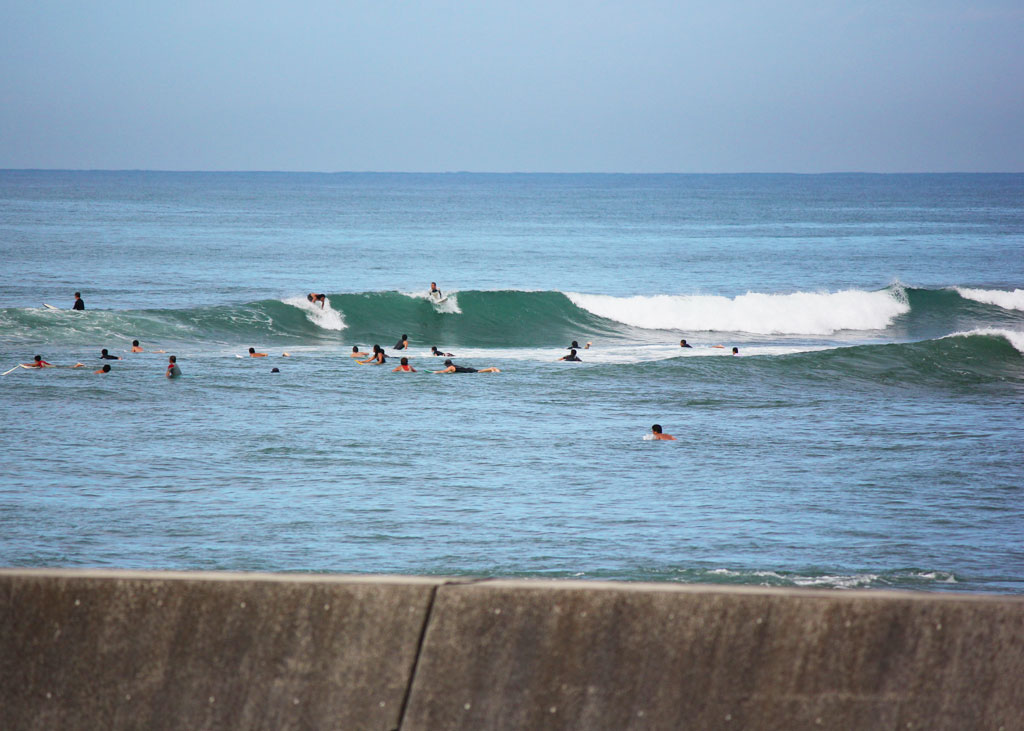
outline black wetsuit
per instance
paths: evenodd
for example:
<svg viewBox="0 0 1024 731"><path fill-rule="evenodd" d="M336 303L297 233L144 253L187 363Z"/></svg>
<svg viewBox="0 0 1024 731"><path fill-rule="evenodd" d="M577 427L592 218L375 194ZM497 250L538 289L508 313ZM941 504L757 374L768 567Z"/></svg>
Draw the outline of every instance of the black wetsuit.
<svg viewBox="0 0 1024 731"><path fill-rule="evenodd" d="M85 310L84 304L84 300L80 298L74 301L72 309L75 310Z"/></svg>
<svg viewBox="0 0 1024 731"><path fill-rule="evenodd" d="M407 341L401 340L400 340L392 347L396 350L404 350L405 348L405 344L403 344Z"/></svg>
<svg viewBox="0 0 1024 731"><path fill-rule="evenodd" d="M118 360L121 359L117 356L112 355L108 354L102 354L99 356L101 360L102 359L114 360Z"/></svg>
<svg viewBox="0 0 1024 731"><path fill-rule="evenodd" d="M478 372L477 369L470 367L465 367L452 364L455 370L453 371L456 373L474 373Z"/></svg>
<svg viewBox="0 0 1024 731"><path fill-rule="evenodd" d="M574 355L568 355L560 359L564 361L575 362L582 362L578 356Z"/></svg>

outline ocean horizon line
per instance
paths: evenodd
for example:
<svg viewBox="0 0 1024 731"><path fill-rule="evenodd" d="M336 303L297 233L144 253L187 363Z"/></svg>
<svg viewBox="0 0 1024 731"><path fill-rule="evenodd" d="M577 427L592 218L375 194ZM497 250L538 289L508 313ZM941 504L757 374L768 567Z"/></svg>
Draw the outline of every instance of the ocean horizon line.
<svg viewBox="0 0 1024 731"><path fill-rule="evenodd" d="M444 170L426 171L404 170L289 170L260 169L242 170L218 169L114 168L74 168L48 167L8 168L0 168L0 173L125 173L237 175L398 176L538 176L649 177L837 177L842 176L887 177L994 176L1012 176L1023 175L1024 171L831 171L804 172L788 171L728 171L706 172L656 171L504 171Z"/></svg>

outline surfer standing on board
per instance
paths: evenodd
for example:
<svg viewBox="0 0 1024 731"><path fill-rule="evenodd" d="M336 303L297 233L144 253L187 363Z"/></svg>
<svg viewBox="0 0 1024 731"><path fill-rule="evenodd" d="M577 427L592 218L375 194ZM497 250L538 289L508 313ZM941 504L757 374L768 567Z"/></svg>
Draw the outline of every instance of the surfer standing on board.
<svg viewBox="0 0 1024 731"><path fill-rule="evenodd" d="M308 301L314 304L319 302L322 310L325 307L326 295L322 293L309 293L307 296Z"/></svg>
<svg viewBox="0 0 1024 731"><path fill-rule="evenodd" d="M85 310L84 301L81 297L81 292L75 292L74 295L75 300L72 307L73 310Z"/></svg>
<svg viewBox="0 0 1024 731"><path fill-rule="evenodd" d="M438 289L436 282L431 282L431 286L429 296L433 299L438 301L442 299L443 297L442 291Z"/></svg>

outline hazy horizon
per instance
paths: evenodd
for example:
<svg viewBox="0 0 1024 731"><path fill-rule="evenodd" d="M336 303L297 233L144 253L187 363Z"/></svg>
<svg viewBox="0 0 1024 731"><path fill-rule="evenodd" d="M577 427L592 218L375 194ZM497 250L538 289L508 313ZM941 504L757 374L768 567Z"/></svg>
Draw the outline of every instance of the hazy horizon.
<svg viewBox="0 0 1024 731"><path fill-rule="evenodd" d="M29 3L0 0L0 169L279 172L668 173L964 173L1024 171L1024 6L1009 0L986 0L967 6L949 0L848 3L671 2L656 0L601 3L496 0L482 5L386 0L372 4L313 0L297 5L261 0L148 6L117 0L94 6L60 0Z"/></svg>

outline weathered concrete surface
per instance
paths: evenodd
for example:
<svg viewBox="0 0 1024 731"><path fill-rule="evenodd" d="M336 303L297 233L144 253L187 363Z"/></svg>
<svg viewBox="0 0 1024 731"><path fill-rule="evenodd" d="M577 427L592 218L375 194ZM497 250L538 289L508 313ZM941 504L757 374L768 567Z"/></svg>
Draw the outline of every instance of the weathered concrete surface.
<svg viewBox="0 0 1024 731"><path fill-rule="evenodd" d="M800 729L1024 729L1024 602L1019 598L860 592L814 592L652 585L497 581L438 589L402 729Z"/></svg>
<svg viewBox="0 0 1024 731"><path fill-rule="evenodd" d="M243 574L176 574L118 572L0 571L0 730L31 729L392 729L398 721L435 581L381 577L371 579Z"/></svg>
<svg viewBox="0 0 1024 731"><path fill-rule="evenodd" d="M0 570L0 731L27 729L475 729L616 729L1024 729L1024 598L875 592L834 592L586 582L487 581L477 583L414 578Z"/></svg>

